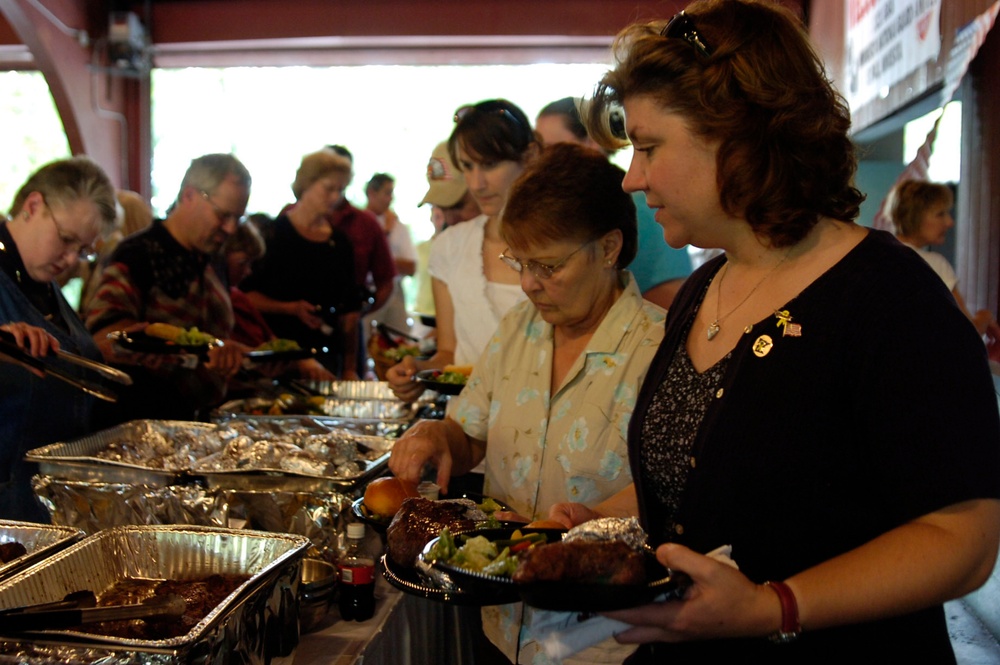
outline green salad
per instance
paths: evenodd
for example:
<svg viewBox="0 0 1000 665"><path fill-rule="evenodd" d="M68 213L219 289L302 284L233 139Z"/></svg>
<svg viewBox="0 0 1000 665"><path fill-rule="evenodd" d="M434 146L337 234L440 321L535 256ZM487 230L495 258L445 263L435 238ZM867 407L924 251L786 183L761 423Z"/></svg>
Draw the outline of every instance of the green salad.
<svg viewBox="0 0 1000 665"><path fill-rule="evenodd" d="M186 346L198 346L211 344L215 343L216 339L213 335L200 331L197 327L193 327L185 330L181 333L173 340L175 344Z"/></svg>
<svg viewBox="0 0 1000 665"><path fill-rule="evenodd" d="M443 372L435 376L435 380L442 383L464 385L468 379L468 375L458 372L448 371L450 372Z"/></svg>
<svg viewBox="0 0 1000 665"><path fill-rule="evenodd" d="M456 540L446 527L442 531L438 540L428 553L427 560L439 562L466 570L493 576L508 577L512 575L518 564L517 554L547 541L546 536L541 533L531 533L522 535L519 530L515 530L510 538L493 541L481 535L459 535Z"/></svg>
<svg viewBox="0 0 1000 665"><path fill-rule="evenodd" d="M396 362L400 362L404 357L411 356L416 356L420 355L420 350L418 345L401 345L395 347L383 350L381 355L390 360Z"/></svg>
<svg viewBox="0 0 1000 665"><path fill-rule="evenodd" d="M302 348L295 340L278 338L267 341L258 346L256 350L263 351L270 351L279 352L300 350Z"/></svg>

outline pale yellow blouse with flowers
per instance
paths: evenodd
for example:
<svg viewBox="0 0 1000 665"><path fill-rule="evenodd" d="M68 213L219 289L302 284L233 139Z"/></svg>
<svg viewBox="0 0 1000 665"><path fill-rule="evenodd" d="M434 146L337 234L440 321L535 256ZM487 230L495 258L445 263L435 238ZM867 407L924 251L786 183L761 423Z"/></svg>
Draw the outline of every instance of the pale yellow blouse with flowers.
<svg viewBox="0 0 1000 665"><path fill-rule="evenodd" d="M468 436L487 442L485 494L509 504L515 511L533 519L545 518L553 503L571 501L594 506L631 483L626 444L627 429L639 388L663 335L664 310L643 300L630 273L622 272L627 284L555 394L550 394L554 328L544 321L530 302L522 302L509 311L477 363L466 387L449 405L448 414L461 425ZM493 641L505 642L509 652L518 632L519 612L509 613L508 605L505 624L497 635L496 626L484 626Z"/></svg>
<svg viewBox="0 0 1000 665"><path fill-rule="evenodd" d="M553 503L571 501L592 505L616 493L631 482L626 445L627 428L640 384L663 336L664 310L643 300L629 272L624 274L629 281L555 394L550 394L553 347L553 327L544 321L529 301L518 304L507 314L478 361L466 388L449 404L449 413L471 438L487 441L485 493L510 504L515 511L532 518L544 518Z"/></svg>

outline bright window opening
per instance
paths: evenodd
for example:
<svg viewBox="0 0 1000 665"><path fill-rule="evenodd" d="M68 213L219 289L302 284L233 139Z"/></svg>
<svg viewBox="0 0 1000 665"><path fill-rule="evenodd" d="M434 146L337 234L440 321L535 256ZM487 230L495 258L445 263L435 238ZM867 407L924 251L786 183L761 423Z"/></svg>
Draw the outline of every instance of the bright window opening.
<svg viewBox="0 0 1000 665"><path fill-rule="evenodd" d="M487 66L349 66L325 68L293 67L157 70L153 72L153 207L162 216L178 193L180 179L192 158L210 152L234 152L250 170L253 180L248 212L276 214L293 199L290 186L302 156L328 144L344 144L354 154L355 179L346 196L357 206L365 207L364 184L375 172L388 172L396 178L394 209L417 242L433 234L429 208L417 205L426 192L426 164L435 145L449 136L457 107L500 96L518 104L532 120L546 103L567 96L588 96L608 66L594 63Z"/></svg>
<svg viewBox="0 0 1000 665"><path fill-rule="evenodd" d="M934 182L959 182L961 173L961 101L953 101L946 105L938 129L929 164L929 179ZM943 113L939 108L930 113L907 123L904 129L904 164L909 164L916 156L919 149L924 143L937 118Z"/></svg>

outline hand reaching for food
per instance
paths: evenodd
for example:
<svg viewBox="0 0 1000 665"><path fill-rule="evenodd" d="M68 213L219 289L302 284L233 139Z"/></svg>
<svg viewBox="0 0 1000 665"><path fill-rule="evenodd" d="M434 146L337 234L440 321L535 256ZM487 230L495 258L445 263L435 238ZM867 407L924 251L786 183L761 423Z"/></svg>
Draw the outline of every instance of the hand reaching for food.
<svg viewBox="0 0 1000 665"><path fill-rule="evenodd" d="M311 329L315 330L321 328L323 321L317 314L317 306L304 300L300 300L287 303L287 314L296 317L305 325Z"/></svg>
<svg viewBox="0 0 1000 665"><path fill-rule="evenodd" d="M227 378L233 376L241 367L246 353L252 349L232 340L227 340L220 346L211 347L208 352L208 361L205 367Z"/></svg>
<svg viewBox="0 0 1000 665"><path fill-rule="evenodd" d="M411 356L405 356L401 361L387 370L386 378L394 394L400 399L407 402L416 401L424 391L424 386L412 379L418 370L417 361Z"/></svg>

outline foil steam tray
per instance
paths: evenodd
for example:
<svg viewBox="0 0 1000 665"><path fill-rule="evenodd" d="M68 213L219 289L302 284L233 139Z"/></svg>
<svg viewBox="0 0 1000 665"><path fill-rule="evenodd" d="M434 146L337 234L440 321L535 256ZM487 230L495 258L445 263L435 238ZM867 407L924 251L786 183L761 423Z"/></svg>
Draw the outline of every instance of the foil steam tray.
<svg viewBox="0 0 1000 665"><path fill-rule="evenodd" d="M395 438L406 428L390 429L387 425L380 427L373 423L363 423L347 420L303 416L279 418L249 416L224 421L218 426L278 435L283 431L304 428L321 432L347 432L354 443L353 456L335 469L322 471L307 467L298 468L290 465L287 457L282 459L283 467L263 465L251 471L240 469L211 469L197 465L191 470L207 488L259 491L316 492L336 492L351 488L381 473L387 464ZM393 437L385 436L390 431Z"/></svg>
<svg viewBox="0 0 1000 665"><path fill-rule="evenodd" d="M302 383L317 394L346 399L399 401L392 391L388 383L384 381L303 381Z"/></svg>
<svg viewBox="0 0 1000 665"><path fill-rule="evenodd" d="M168 639L148 640L102 636L75 630L56 630L35 632L30 640L23 637L0 638L0 654L14 654L31 661L32 645L45 644L48 657L83 662L99 662L108 658L103 649L132 654L129 662L153 662L152 654L171 656L166 662L235 662L266 663L276 656L290 656L298 642L297 598L302 562L310 541L302 536L188 526L136 526L107 529L85 539L0 583L0 609L59 600L69 593L89 588L99 596L124 579L200 579L213 574L246 574L251 577L225 598L185 635Z"/></svg>
<svg viewBox="0 0 1000 665"><path fill-rule="evenodd" d="M0 543L18 542L25 547L27 554L5 563L0 563L0 581L5 579L39 562L83 538L84 534L80 529L16 521L0 520Z"/></svg>
<svg viewBox="0 0 1000 665"><path fill-rule="evenodd" d="M308 408L309 415L368 421L376 420L405 422L411 420L415 414L413 406L395 398L390 399L366 399L327 396L312 398L303 398L302 408ZM269 398L248 398L226 402L213 411L212 418L217 420L228 415L251 415L257 417L269 416L278 418L303 414L290 412L270 413L278 400Z"/></svg>
<svg viewBox="0 0 1000 665"><path fill-rule="evenodd" d="M95 482L140 484L156 487L164 487L181 483L183 473L177 469L172 470L157 468L150 463L141 464L102 458L97 455L117 442L146 436L150 432L157 432L171 438L178 433L194 434L210 431L214 426L209 424L181 421L135 420L97 432L73 441L55 443L28 451L26 460L38 464L40 473L68 480Z"/></svg>
<svg viewBox="0 0 1000 665"><path fill-rule="evenodd" d="M45 476L34 476L33 489L50 511L54 523L71 526L90 534L112 527L140 525L191 525L245 529L279 533L292 533L308 537L313 544L309 555L335 560L338 546L338 534L344 530L352 499L351 494L335 492L296 492L281 490L256 491L232 489L210 489L200 485L158 487L71 481L65 481Z"/></svg>
<svg viewBox="0 0 1000 665"><path fill-rule="evenodd" d="M134 420L73 441L57 443L29 451L27 459L38 464L40 475L61 480L166 487L189 484L206 480L210 486L240 489L283 489L293 491L320 491L353 486L380 473L388 462L393 439L367 432L378 431L373 425L342 421L335 427L332 419L300 417L280 420L247 418L212 424L180 421ZM311 453L299 457L279 454L279 446L288 446L292 440L334 437L339 431L348 441L349 457L326 462ZM227 461L222 453L227 441L244 440L243 452L247 457L228 459L232 464L208 464L211 450L200 442L209 438L218 449L214 457L223 462ZM258 449L253 442L263 442L264 457L251 457ZM115 455L110 458L104 456L113 446ZM217 433L223 438L219 440L212 438Z"/></svg>
<svg viewBox="0 0 1000 665"><path fill-rule="evenodd" d="M248 421L258 427L284 427L309 426L333 429L345 429L363 436L379 437L392 440L399 438L411 426L409 421L369 419L358 419L311 415L254 415L232 412L225 413L218 411L212 414L212 422L223 425L235 420Z"/></svg>

